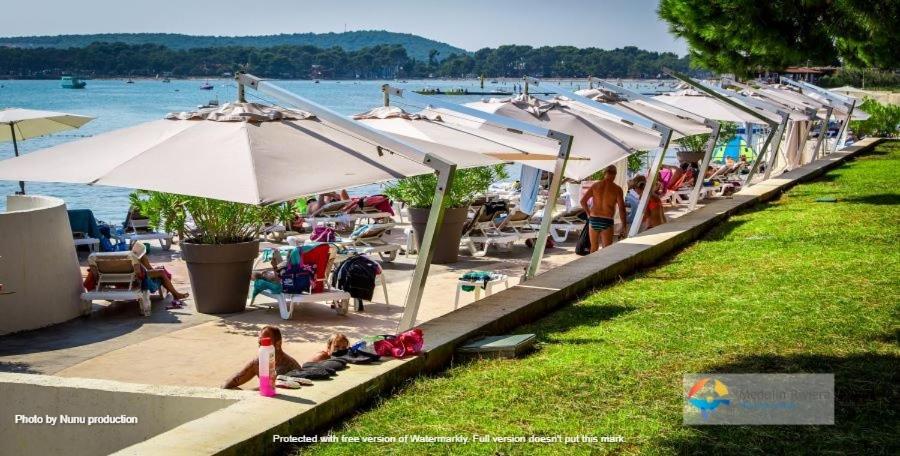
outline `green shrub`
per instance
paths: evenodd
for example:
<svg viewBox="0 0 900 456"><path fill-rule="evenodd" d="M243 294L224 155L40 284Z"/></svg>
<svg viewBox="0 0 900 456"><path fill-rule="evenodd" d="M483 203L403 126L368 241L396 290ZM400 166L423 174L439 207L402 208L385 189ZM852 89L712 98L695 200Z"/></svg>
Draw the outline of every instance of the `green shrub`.
<svg viewBox="0 0 900 456"><path fill-rule="evenodd" d="M285 209L286 204L278 204L267 206L258 206L204 198L152 191L138 190L131 194L132 206L138 209L141 214L149 218L151 226L179 234L180 239L191 243L208 244L225 244L245 242L257 239L264 223L284 220L291 209Z"/></svg>
<svg viewBox="0 0 900 456"><path fill-rule="evenodd" d="M458 170L454 174L453 182L450 191L446 196L444 207L465 207L479 194L486 192L492 183L507 178L508 175L503 164ZM401 201L414 208L428 208L432 204L438 179L432 174L403 178L385 187L384 193L394 200Z"/></svg>
<svg viewBox="0 0 900 456"><path fill-rule="evenodd" d="M711 135L707 133L683 137L675 141L681 151L687 152L704 153L706 145ZM717 144L722 143L726 143L736 136L737 132L737 125L735 122L723 121L720 128L719 136L717 140Z"/></svg>
<svg viewBox="0 0 900 456"><path fill-rule="evenodd" d="M891 104L882 104L871 98L868 98L858 107L862 110L870 115L869 119L862 121L851 121L850 127L856 135L887 137L896 137L900 131L900 106Z"/></svg>

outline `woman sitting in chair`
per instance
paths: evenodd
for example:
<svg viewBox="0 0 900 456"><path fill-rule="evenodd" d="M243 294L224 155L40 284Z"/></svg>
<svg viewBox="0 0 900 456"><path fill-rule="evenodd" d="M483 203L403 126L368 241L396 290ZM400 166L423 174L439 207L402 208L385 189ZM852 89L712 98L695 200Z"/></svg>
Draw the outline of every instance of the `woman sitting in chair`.
<svg viewBox="0 0 900 456"><path fill-rule="evenodd" d="M161 286L167 290L173 297L179 307L184 306L179 302L188 297L190 293L181 293L177 291L171 281L171 275L163 266L154 267L148 260L146 246L140 242L136 242L132 247L132 252L139 261L143 272L149 280L148 287L151 293L157 291Z"/></svg>

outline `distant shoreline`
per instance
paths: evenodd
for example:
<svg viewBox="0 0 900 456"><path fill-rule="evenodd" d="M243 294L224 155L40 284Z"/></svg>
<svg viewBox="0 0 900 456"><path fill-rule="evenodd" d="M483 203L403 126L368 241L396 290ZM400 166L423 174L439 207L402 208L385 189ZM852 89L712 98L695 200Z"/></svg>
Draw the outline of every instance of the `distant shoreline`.
<svg viewBox="0 0 900 456"><path fill-rule="evenodd" d="M286 79L272 78L263 78L268 80L297 81L344 82L370 82L374 81L397 82L401 81L414 82L463 82L480 81L476 78L431 78L427 79L413 78L399 80L395 79L382 79L378 78L370 79L328 79L290 78ZM85 77L70 75L84 81L128 81L126 80L161 82L164 77L146 76ZM217 76L213 77L170 77L170 81L234 81L232 77ZM51 77L10 77L0 76L0 80L7 81L57 81L63 76ZM599 78L604 80L629 81L675 81L675 78ZM510 83L522 83L522 77L491 77L485 76L485 84L489 84L491 80L495 80ZM537 78L541 81L583 82L587 83L587 78L580 78L568 77L566 78Z"/></svg>

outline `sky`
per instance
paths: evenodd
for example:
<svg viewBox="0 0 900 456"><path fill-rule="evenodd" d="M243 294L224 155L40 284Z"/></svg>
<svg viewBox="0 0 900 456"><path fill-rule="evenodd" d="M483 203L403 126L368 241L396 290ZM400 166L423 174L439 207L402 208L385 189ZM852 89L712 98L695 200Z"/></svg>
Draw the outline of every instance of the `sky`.
<svg viewBox="0 0 900 456"><path fill-rule="evenodd" d="M504 44L592 46L609 49L631 45L650 50L686 53L686 44L668 34L666 23L656 17L657 0L453 0L255 0L178 0L4 0L0 17L0 36L46 35L133 32L159 32L198 35L250 35L316 32L340 32L346 30L386 30L419 35L472 51Z"/></svg>

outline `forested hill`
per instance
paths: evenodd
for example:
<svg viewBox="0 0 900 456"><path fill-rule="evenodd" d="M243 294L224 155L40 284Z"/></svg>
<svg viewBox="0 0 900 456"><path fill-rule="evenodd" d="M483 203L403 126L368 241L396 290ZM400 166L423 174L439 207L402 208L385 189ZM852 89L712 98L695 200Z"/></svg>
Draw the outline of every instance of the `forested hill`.
<svg viewBox="0 0 900 456"><path fill-rule="evenodd" d="M173 50L180 50L231 46L265 48L285 45L310 46L321 48L339 47L346 51L354 51L378 45L401 45L411 58L423 61L428 60L430 51L435 50L439 53L434 58L439 61L453 54L463 54L465 50L440 42L412 34L398 33L380 30L339 32L337 33L302 33L259 36L196 36L180 34L150 33L121 33L74 35L11 37L0 37L0 47L36 48L41 47L57 48L84 47L96 42L123 43L132 45L149 44L161 45Z"/></svg>
<svg viewBox="0 0 900 456"><path fill-rule="evenodd" d="M689 59L670 53L659 53L631 47L609 50L595 48L508 46L482 49L474 53L452 54L441 61L431 57L421 60L410 57L401 45L378 45L347 52L338 47L326 48L284 45L266 48L232 46L207 48L175 49L153 44L132 45L121 43L94 43L85 47L61 48L42 47L34 48L0 47L0 78L56 78L63 74L72 74L84 77L133 77L161 75L180 77L209 77L220 76L242 70L264 77L291 79L380 79L442 77L458 78L482 75L489 77L585 77L589 75L616 78L655 78L666 67L689 72Z"/></svg>

